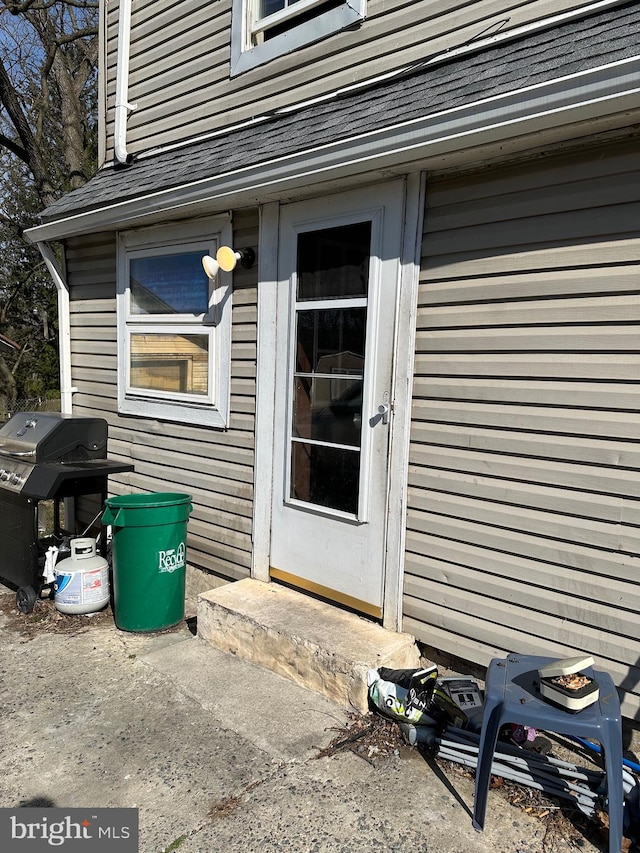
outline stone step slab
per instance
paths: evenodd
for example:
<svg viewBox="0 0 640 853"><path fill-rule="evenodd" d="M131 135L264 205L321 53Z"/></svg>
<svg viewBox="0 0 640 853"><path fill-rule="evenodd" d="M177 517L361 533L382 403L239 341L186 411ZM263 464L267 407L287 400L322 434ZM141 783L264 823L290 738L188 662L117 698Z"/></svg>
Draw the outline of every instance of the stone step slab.
<svg viewBox="0 0 640 853"><path fill-rule="evenodd" d="M299 685L325 696L345 708L365 713L368 709L366 675L368 669L383 666L395 668L417 668L420 664L420 654L414 638L407 634L387 631L378 624L278 584L246 579L199 594L197 608L197 635L215 647L279 674Z"/></svg>

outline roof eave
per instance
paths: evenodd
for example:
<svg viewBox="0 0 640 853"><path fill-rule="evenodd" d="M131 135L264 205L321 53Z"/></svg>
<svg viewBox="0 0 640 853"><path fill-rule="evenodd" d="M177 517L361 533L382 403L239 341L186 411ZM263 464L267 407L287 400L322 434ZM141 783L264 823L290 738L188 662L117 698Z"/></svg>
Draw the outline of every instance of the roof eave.
<svg viewBox="0 0 640 853"><path fill-rule="evenodd" d="M541 139L559 128L609 118L624 125L640 112L640 56L631 58L429 115L262 163L77 213L45 223L25 231L27 238L34 243L142 225L160 216L186 216L207 206L213 209L259 202L278 192L284 193L345 177L403 168L432 159L511 140L536 133Z"/></svg>

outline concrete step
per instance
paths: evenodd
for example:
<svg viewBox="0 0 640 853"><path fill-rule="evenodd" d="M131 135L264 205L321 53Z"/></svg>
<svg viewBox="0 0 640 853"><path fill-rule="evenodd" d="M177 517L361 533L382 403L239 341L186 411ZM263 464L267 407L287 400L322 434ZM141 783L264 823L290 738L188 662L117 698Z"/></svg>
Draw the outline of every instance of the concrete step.
<svg viewBox="0 0 640 853"><path fill-rule="evenodd" d="M414 638L407 634L393 633L370 621L275 583L264 583L250 578L202 593L198 596L197 617L198 636L220 650L229 652L288 678L295 683L323 695L345 708L367 712L366 672L372 667L415 668L419 666L419 652Z"/></svg>

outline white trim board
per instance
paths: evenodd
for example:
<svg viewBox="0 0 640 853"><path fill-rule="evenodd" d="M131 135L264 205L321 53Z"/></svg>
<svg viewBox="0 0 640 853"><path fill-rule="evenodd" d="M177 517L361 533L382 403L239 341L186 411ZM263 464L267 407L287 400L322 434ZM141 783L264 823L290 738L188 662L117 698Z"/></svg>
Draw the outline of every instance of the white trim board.
<svg viewBox="0 0 640 853"><path fill-rule="evenodd" d="M276 334L278 270L279 204L270 202L261 209L258 279L257 363L253 521L253 542L251 576L259 580L269 581L271 513L271 499L273 487L273 441L275 410Z"/></svg>
<svg viewBox="0 0 640 853"><path fill-rule="evenodd" d="M392 414L389 453L389 487L387 505L390 509L387 528L386 559L383 611L383 626L392 631L402 631L402 601L408 484L409 449L411 426L411 408L419 280L426 187L426 176L417 172L407 176L400 276L394 337L394 345Z"/></svg>

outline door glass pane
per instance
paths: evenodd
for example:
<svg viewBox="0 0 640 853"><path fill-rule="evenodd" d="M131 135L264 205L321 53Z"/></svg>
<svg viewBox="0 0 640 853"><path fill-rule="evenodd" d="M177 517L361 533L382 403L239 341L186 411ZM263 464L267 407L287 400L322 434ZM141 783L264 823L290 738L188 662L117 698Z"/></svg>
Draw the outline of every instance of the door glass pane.
<svg viewBox="0 0 640 853"><path fill-rule="evenodd" d="M302 372L335 373L344 369L349 372L358 369L361 376L364 364L366 321L366 311L365 307L349 308L340 308L297 311L297 359L296 370Z"/></svg>
<svg viewBox="0 0 640 853"><path fill-rule="evenodd" d="M183 253L130 258L130 310L132 314L186 314L199 315L208 312L209 294L209 280L203 270L201 260L202 252L185 252Z"/></svg>
<svg viewBox="0 0 640 853"><path fill-rule="evenodd" d="M297 376L294 381L293 436L335 444L348 445L359 448L361 443L362 411L362 379L358 377L309 377Z"/></svg>
<svg viewBox="0 0 640 853"><path fill-rule="evenodd" d="M203 395L208 394L208 355L209 339L207 335L153 334L133 333L130 338L131 355L130 376L130 384L134 388Z"/></svg>
<svg viewBox="0 0 640 853"><path fill-rule="evenodd" d="M362 409L365 362L367 311L366 303L370 256L371 222L367 222L301 234L298 238L298 292L295 328L295 364L292 379L292 421L290 498L357 515L358 510L362 435ZM324 300L324 306L313 308L312 300Z"/></svg>
<svg viewBox="0 0 640 853"><path fill-rule="evenodd" d="M371 222L364 222L304 233L298 235L297 270L298 275L297 288L297 297L298 301L307 300L330 299L367 296L368 287L371 227Z"/></svg>
<svg viewBox="0 0 640 853"><path fill-rule="evenodd" d="M291 491L292 497L298 500L357 515L358 508L360 452L326 446L295 442L292 446Z"/></svg>

